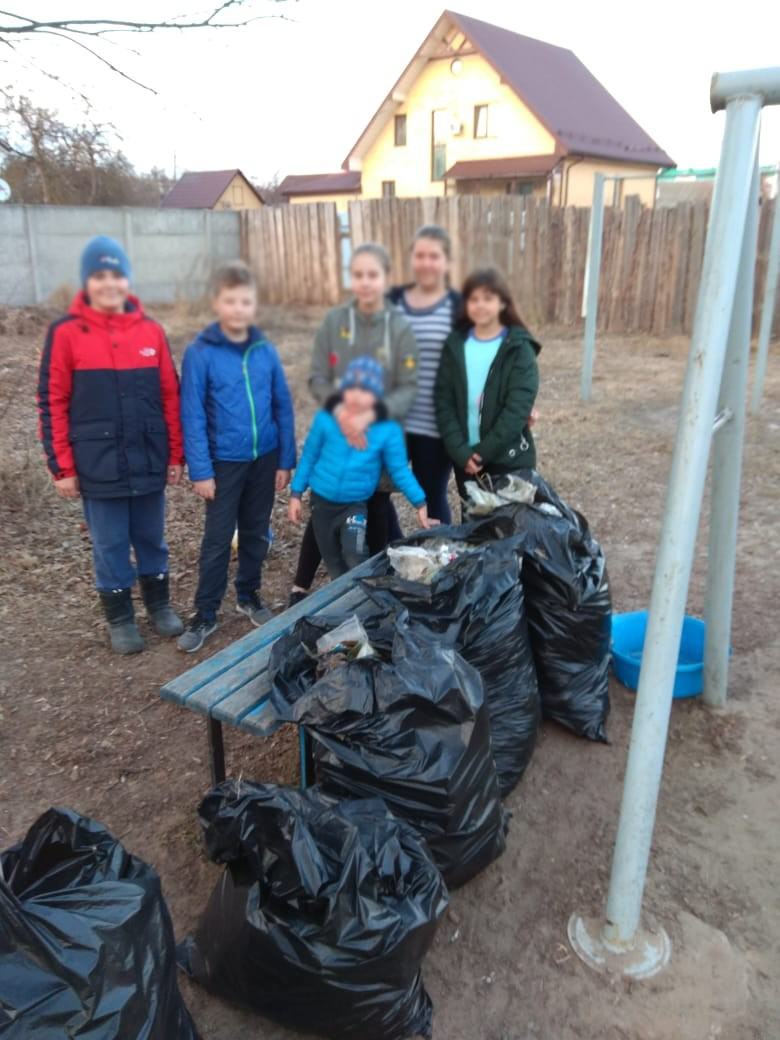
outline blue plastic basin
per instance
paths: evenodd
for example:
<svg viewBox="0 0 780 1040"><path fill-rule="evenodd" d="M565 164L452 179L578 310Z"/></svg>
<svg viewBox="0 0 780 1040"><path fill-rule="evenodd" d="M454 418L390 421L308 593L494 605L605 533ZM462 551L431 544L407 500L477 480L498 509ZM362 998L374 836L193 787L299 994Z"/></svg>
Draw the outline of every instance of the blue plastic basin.
<svg viewBox="0 0 780 1040"><path fill-rule="evenodd" d="M648 617L648 611L638 611L629 613L612 615L612 660L614 672L619 681L632 690L637 690ZM706 625L704 621L685 615L683 626L673 693L675 699L690 697L700 694L703 688L703 662Z"/></svg>

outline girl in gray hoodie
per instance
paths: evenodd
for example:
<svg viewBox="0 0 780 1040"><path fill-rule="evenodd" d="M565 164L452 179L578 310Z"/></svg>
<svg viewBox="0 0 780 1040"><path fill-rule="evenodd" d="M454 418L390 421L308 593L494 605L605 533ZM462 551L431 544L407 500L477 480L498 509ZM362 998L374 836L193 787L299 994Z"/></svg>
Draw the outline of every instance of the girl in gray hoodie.
<svg viewBox="0 0 780 1040"><path fill-rule="evenodd" d="M331 410L349 443L358 450L366 446L365 433L371 423L384 419L394 419L402 424L416 396L418 387L418 352L411 326L387 299L391 261L383 246L368 242L354 249L350 265L352 300L328 312L316 335L310 370L309 387L318 404ZM344 413L340 407L338 388L346 367L355 357L374 357L383 368L385 377L385 396L376 409L357 416ZM368 504L368 541L371 553L379 552L398 531L388 485L384 481ZM290 605L300 601L309 589L321 560L310 522L304 534Z"/></svg>

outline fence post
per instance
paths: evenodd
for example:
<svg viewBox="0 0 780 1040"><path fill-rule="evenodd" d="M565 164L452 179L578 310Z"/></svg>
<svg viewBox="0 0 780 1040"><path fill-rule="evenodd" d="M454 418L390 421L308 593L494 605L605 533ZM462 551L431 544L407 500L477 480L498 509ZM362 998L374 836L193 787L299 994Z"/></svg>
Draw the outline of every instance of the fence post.
<svg viewBox="0 0 780 1040"><path fill-rule="evenodd" d="M132 265L133 260L133 235L132 212L129 206L124 206L123 211L124 239L125 237L124 248Z"/></svg>
<svg viewBox="0 0 780 1040"><path fill-rule="evenodd" d="M584 315L585 319L581 395L583 401L589 401L591 392L595 345L601 258L603 230L603 207L605 175L597 172L594 176L594 185L588 243L588 251L583 298Z"/></svg>
<svg viewBox="0 0 780 1040"><path fill-rule="evenodd" d="M37 253L33 223L33 210L31 206L25 204L24 208L25 222L25 230L32 277L33 288L34 304L38 304L42 302L42 293L40 281L40 273L38 264Z"/></svg>
<svg viewBox="0 0 780 1040"><path fill-rule="evenodd" d="M204 263L204 283L206 286L206 292L209 291L209 284L213 269L213 261L212 257L213 241L212 211L208 209L204 209L204 248L205 252Z"/></svg>
<svg viewBox="0 0 780 1040"><path fill-rule="evenodd" d="M664 967L670 956L670 940L662 927L655 934L640 928L641 910L663 766L679 646L702 502L715 413L746 230L748 204L752 191L762 99L757 95L739 96L728 102L724 136L702 274L656 566L605 915L602 921L571 915L568 928L570 943L579 956L597 970L615 970L634 978L649 978Z"/></svg>
<svg viewBox="0 0 780 1040"><path fill-rule="evenodd" d="M727 421L715 435L712 451L712 476L706 602L706 629L703 678L703 701L711 706L723 706L726 701L742 460L754 296L754 272L757 242L760 175L757 156L749 203L725 362L717 410Z"/></svg>
<svg viewBox="0 0 780 1040"><path fill-rule="evenodd" d="M772 328L778 279L780 275L780 164L778 164L776 179L776 190L768 259L759 333L756 364L752 395L751 410L753 414L758 414L760 410Z"/></svg>

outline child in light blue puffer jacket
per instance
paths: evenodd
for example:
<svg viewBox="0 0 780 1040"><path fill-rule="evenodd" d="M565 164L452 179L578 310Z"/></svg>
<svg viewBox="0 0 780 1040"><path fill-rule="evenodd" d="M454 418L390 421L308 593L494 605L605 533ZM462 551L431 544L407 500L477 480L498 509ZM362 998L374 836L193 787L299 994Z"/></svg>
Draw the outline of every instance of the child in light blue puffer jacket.
<svg viewBox="0 0 780 1040"><path fill-rule="evenodd" d="M349 444L334 416L324 409L316 416L305 443L301 459L291 484L291 495L288 512L289 519L297 525L302 519L302 494L311 487L312 524L317 543L331 578L338 577L369 557L365 535L367 502L378 486L383 469L387 470L395 484L417 510L420 525L430 527L424 493L409 467L402 428L396 421L379 420L367 427L365 448L359 449ZM382 367L371 357L359 357L348 364L341 384L343 408L358 414L377 406L384 393L384 375Z"/></svg>

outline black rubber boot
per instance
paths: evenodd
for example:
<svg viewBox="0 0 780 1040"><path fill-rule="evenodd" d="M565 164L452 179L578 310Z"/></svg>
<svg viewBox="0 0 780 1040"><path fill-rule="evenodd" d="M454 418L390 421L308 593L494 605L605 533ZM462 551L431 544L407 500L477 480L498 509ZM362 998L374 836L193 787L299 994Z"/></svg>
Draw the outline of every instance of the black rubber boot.
<svg viewBox="0 0 780 1040"><path fill-rule="evenodd" d="M135 621L131 592L130 588L115 590L99 590L99 596L109 627L109 631L112 649L119 654L126 655L141 652L144 648L144 642L136 626Z"/></svg>
<svg viewBox="0 0 780 1040"><path fill-rule="evenodd" d="M169 577L168 572L154 575L140 576L139 580L143 599L149 619L156 633L163 637L175 637L181 635L184 629L183 622L169 605Z"/></svg>

